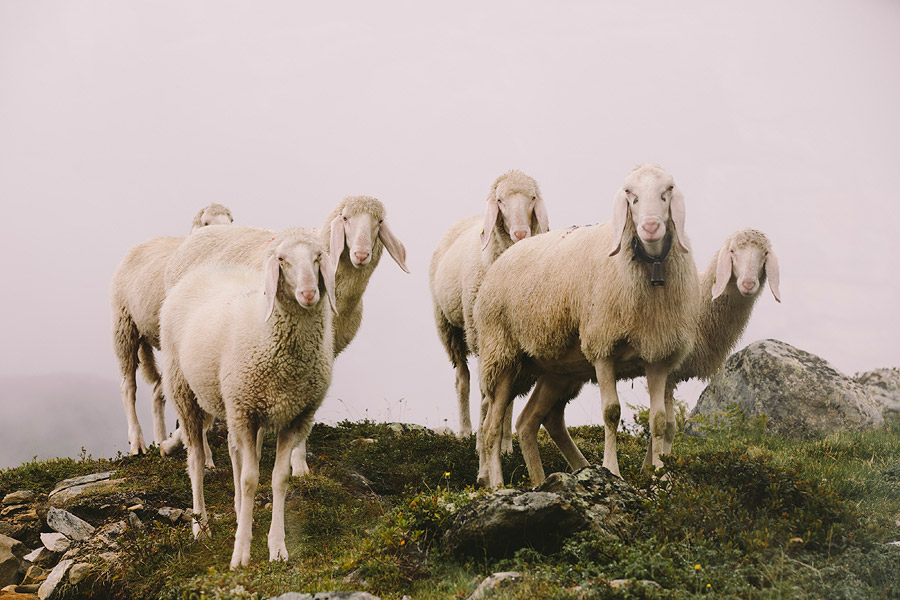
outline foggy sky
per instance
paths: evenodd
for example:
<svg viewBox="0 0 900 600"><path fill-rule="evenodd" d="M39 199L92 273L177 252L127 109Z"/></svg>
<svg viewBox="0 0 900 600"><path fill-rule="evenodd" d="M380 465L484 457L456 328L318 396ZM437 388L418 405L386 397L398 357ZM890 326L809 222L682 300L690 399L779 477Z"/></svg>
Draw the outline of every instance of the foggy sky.
<svg viewBox="0 0 900 600"><path fill-rule="evenodd" d="M845 373L900 365L898 202L900 194L900 4L889 0L726 3L702 2L456 2L437 5L420 2L159 2L0 0L0 271L4 280L0 314L0 411L21 400L3 389L3 378L73 374L109 379L109 395L96 394L93 409L118 413L121 431L85 431L85 439L113 436L118 449L128 449L110 332L109 282L126 250L155 236L187 234L193 213L211 201L228 205L237 223L264 227L317 226L344 195L374 195L385 203L392 229L407 246L409 276L386 256L371 280L359 335L338 359L320 420L372 418L457 427L454 374L435 333L427 278L429 258L442 233L457 219L481 213L492 181L514 167L539 181L553 228L609 220L612 196L634 164L653 161L670 171L687 199L687 229L701 270L728 233L755 226L771 237L782 271L780 306L766 289L737 348L757 339L774 337L824 357ZM567 412L570 424L599 422L599 392L591 385ZM623 403L648 404L641 383L621 385ZM153 436L144 384L140 417L147 441ZM703 385L691 384L677 393L692 405ZM69 418L64 410L38 416L48 424Z"/></svg>

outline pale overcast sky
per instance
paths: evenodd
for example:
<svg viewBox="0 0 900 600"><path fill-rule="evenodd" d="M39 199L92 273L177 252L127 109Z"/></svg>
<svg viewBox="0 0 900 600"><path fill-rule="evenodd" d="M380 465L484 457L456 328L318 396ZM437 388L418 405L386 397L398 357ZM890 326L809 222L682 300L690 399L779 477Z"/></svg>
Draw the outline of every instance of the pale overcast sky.
<svg viewBox="0 0 900 600"><path fill-rule="evenodd" d="M109 392L92 396L93 408L113 414L118 427L84 432L85 444L102 439L124 451L128 441L111 344L108 288L115 266L131 246L160 235L185 235L196 209L213 201L229 205L237 223L264 227L317 226L344 195L370 194L384 201L393 230L407 246L409 276L385 257L366 292L363 324L356 339L336 362L332 387L319 415L322 420L372 418L457 427L454 374L435 333L427 277L429 257L443 232L459 218L482 213L488 188L497 176L514 167L535 177L542 189L553 228L609 220L614 192L635 163L656 161L672 173L687 198L687 227L701 269L728 234L749 225L768 233L781 263L782 305L764 292L739 347L759 338L777 338L824 357L845 373L900 365L900 245L897 234L900 214L900 3L891 0L711 2L380 2L86 1L0 0L0 196L3 206L0 259L3 276L0 382L24 376L98 378ZM600 421L599 394L593 385L568 410L572 424ZM623 402L647 404L641 383L621 385ZM153 437L145 385L139 382L145 436ZM67 411L36 415L48 436ZM685 385L681 395L692 405L703 386ZM27 400L6 390L0 411ZM42 438L35 434L27 455L40 453Z"/></svg>

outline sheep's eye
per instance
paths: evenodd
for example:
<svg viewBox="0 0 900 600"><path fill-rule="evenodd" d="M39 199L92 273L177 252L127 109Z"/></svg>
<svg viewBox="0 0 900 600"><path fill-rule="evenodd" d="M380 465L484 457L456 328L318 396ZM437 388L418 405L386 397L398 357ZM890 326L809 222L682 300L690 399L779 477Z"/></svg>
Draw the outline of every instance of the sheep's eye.
<svg viewBox="0 0 900 600"><path fill-rule="evenodd" d="M348 217L347 216L343 216L342 218L344 222L347 222L348 221Z"/></svg>
<svg viewBox="0 0 900 600"><path fill-rule="evenodd" d="M279 262L283 263L284 261L284 257L280 256L279 255L278 260Z"/></svg>
<svg viewBox="0 0 900 600"><path fill-rule="evenodd" d="M379 225L383 223L384 221L383 217L382 219L379 219L378 222Z"/></svg>

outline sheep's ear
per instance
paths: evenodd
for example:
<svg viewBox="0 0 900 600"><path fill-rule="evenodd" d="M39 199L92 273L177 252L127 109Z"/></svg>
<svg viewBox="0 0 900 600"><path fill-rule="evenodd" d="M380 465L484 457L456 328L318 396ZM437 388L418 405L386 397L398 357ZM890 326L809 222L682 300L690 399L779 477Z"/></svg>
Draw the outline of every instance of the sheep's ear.
<svg viewBox="0 0 900 600"><path fill-rule="evenodd" d="M327 252L322 252L320 259L320 271L325 288L329 303L334 314L337 315L338 311L336 307L335 290L335 269L331 258Z"/></svg>
<svg viewBox="0 0 900 600"><path fill-rule="evenodd" d="M777 302L781 302L779 285L780 283L780 274L778 261L774 251L769 250L765 264L765 268L767 276L767 280L770 288Z"/></svg>
<svg viewBox="0 0 900 600"><path fill-rule="evenodd" d="M730 249L730 240L722 246L719 252L716 267L715 283L712 289L712 300L718 298L725 290L732 276L732 263Z"/></svg>
<svg viewBox="0 0 900 600"><path fill-rule="evenodd" d="M332 268L332 277L334 277L342 254L344 249L345 241L345 232L342 214L338 214L331 223L331 228L329 244L330 243L329 254L334 257Z"/></svg>
<svg viewBox="0 0 900 600"><path fill-rule="evenodd" d="M405 247L392 231L388 224L387 220L383 220L379 228L378 236L389 253L398 265L404 272L409 273L408 269L405 262L406 258L406 252Z"/></svg>
<svg viewBox="0 0 900 600"><path fill-rule="evenodd" d="M487 199L487 206L481 234L482 250L486 248L490 240L497 221L499 210L499 206L495 194L496 189L492 189L490 194Z"/></svg>
<svg viewBox="0 0 900 600"><path fill-rule="evenodd" d="M265 281L264 287L266 300L266 307L265 320L268 321L274 310L275 303L280 272L280 265L274 252L268 258L264 267Z"/></svg>
<svg viewBox="0 0 900 600"><path fill-rule="evenodd" d="M549 229L549 220L544 201L541 195L537 193L534 208L534 215L537 220L539 231L541 233L546 233Z"/></svg>
<svg viewBox="0 0 900 600"><path fill-rule="evenodd" d="M613 256L620 252L622 239L629 214L627 194L623 188L618 191L613 200L613 235L615 239L614 243L608 255Z"/></svg>
<svg viewBox="0 0 900 600"><path fill-rule="evenodd" d="M685 215L686 214L684 196L677 187L673 187L671 196L670 209L670 214L675 226L678 239L682 252L686 253L690 252L689 243L684 231Z"/></svg>

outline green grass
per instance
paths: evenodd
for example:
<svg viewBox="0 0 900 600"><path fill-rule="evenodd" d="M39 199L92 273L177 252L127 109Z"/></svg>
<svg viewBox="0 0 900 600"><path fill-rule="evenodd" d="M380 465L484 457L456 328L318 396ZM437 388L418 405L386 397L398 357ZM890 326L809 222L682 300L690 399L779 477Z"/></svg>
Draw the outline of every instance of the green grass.
<svg viewBox="0 0 900 600"><path fill-rule="evenodd" d="M483 491L474 488L477 465L473 438L462 440L415 431L398 434L384 425L366 422L314 427L309 444L312 476L291 481L286 514L288 563L269 563L265 537L271 516L269 478L275 449L272 439L265 442L255 514L251 566L228 571L234 533L233 486L223 431L217 429L210 439L218 469L205 475L206 497L212 519L212 540L193 541L188 524L175 526L149 521L143 531L130 530L123 545L127 558L118 569L105 569L64 595L71 598L268 598L288 591L317 592L338 589L364 589L387 600L407 595L417 599L466 598L483 577L495 571L523 571L524 579L497 589L490 598L753 598L900 598L900 551L884 543L900 539L900 425L893 423L878 431L844 434L813 440L792 440L766 435L764 424L733 415L701 437L678 436L662 480L640 471L646 445L646 423L641 416L619 438L619 466L627 482L651 492L633 533L611 540L584 534L569 540L558 553L546 556L527 548L501 560L455 560L442 555L436 542L458 507ZM61 478L113 469L129 480L127 492L150 506L190 507L190 488L183 457L164 459L152 454L100 462L87 457L30 463L0 472L0 494L25 488L46 494ZM575 427L571 433L590 462L602 461L603 427ZM562 457L543 433L539 444L547 473L566 469ZM507 480L524 483L525 466L517 447L503 462ZM613 579L656 582L611 587Z"/></svg>

